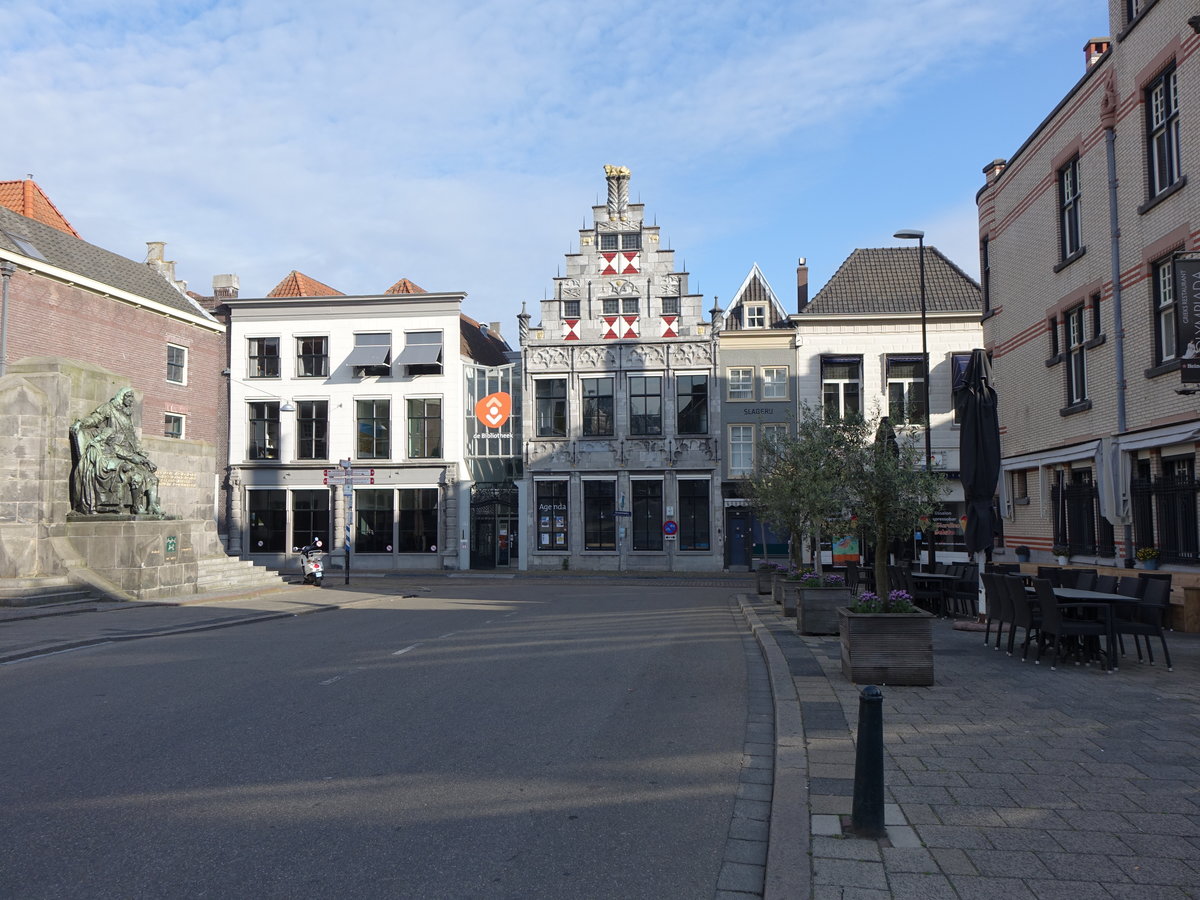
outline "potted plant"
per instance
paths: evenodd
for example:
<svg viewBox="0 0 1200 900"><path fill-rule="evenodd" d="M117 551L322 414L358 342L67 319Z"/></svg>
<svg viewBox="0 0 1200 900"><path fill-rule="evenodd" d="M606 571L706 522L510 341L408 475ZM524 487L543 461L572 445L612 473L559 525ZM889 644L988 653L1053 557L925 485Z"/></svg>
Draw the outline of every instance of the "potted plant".
<svg viewBox="0 0 1200 900"><path fill-rule="evenodd" d="M832 573L823 573L807 570L796 573L785 582L785 615L795 614L799 633L813 635L838 633L838 623L837 610L849 604L854 597L843 576ZM787 612L790 605L793 613Z"/></svg>
<svg viewBox="0 0 1200 900"><path fill-rule="evenodd" d="M756 594L771 594L773 577L776 570L775 564L764 560L758 563L756 567L755 574Z"/></svg>
<svg viewBox="0 0 1200 900"><path fill-rule="evenodd" d="M1024 545L1019 545L1014 548L1017 561L1020 563L1030 562L1031 551L1029 547Z"/></svg>
<svg viewBox="0 0 1200 900"><path fill-rule="evenodd" d="M1059 565L1065 565L1069 562L1068 558L1070 553L1069 547L1065 544L1054 544L1052 548L1052 553L1056 558Z"/></svg>
<svg viewBox="0 0 1200 900"><path fill-rule="evenodd" d="M774 567L774 571L772 577L772 598L775 603L782 606L784 601L784 583L791 567L786 564L781 564L777 563Z"/></svg>
<svg viewBox="0 0 1200 900"><path fill-rule="evenodd" d="M864 592L853 605L838 610L843 675L856 684L931 685L934 681L932 630L933 615L914 606L910 595L904 590L892 590L883 598L872 592Z"/></svg>
<svg viewBox="0 0 1200 900"><path fill-rule="evenodd" d="M1141 562L1144 569L1151 570L1157 569L1159 564L1160 552L1157 547L1143 547L1136 550L1135 555L1136 559Z"/></svg>

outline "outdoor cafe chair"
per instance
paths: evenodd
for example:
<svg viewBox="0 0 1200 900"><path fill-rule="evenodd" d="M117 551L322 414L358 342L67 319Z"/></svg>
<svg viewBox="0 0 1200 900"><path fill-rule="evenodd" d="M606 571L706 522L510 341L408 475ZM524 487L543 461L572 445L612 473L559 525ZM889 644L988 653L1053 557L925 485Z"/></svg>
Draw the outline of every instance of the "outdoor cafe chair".
<svg viewBox="0 0 1200 900"><path fill-rule="evenodd" d="M1112 607L1105 603L1081 602L1073 601L1059 602L1054 593L1053 587L1048 580L1037 578L1033 583L1041 614L1041 620L1039 648L1035 663L1039 665L1047 637L1053 637L1054 649L1050 669L1055 670L1065 637L1096 638L1105 637L1108 656L1107 666L1111 668L1112 658L1111 632L1108 619ZM1103 618L1078 618L1063 616L1065 611L1078 612L1094 609L1103 614ZM1074 650L1078 654L1082 654L1083 643L1081 640Z"/></svg>
<svg viewBox="0 0 1200 900"><path fill-rule="evenodd" d="M1041 641L1041 626L1042 620L1039 604L1031 601L1025 589L1023 579L1018 576L1000 576L1005 587L1013 609L1012 626L1009 633L1007 652L1012 657L1017 628L1025 628L1025 634L1022 646L1022 662L1027 659L1029 643L1034 632L1038 633L1039 645Z"/></svg>
<svg viewBox="0 0 1200 900"><path fill-rule="evenodd" d="M1118 585L1118 576L1109 574L1097 574L1093 590L1106 593L1116 593Z"/></svg>
<svg viewBox="0 0 1200 900"><path fill-rule="evenodd" d="M1148 581L1134 576L1121 576L1118 581L1117 590L1114 592L1133 598L1141 598Z"/></svg>
<svg viewBox="0 0 1200 900"><path fill-rule="evenodd" d="M1082 590L1095 590L1096 574L1094 570L1079 570L1075 577L1074 583L1072 587Z"/></svg>
<svg viewBox="0 0 1200 900"><path fill-rule="evenodd" d="M1001 579L1006 577L986 571L983 577L985 592L985 635L984 646L988 646L990 639L990 631L992 624L996 623L996 637L994 649L998 650L1005 623L1012 623L1012 605L1008 595L1006 586Z"/></svg>
<svg viewBox="0 0 1200 900"><path fill-rule="evenodd" d="M1065 586L1064 581L1066 570L1058 567L1038 566L1037 571L1037 577L1048 579L1053 587L1060 587Z"/></svg>
<svg viewBox="0 0 1200 900"><path fill-rule="evenodd" d="M960 564L953 567L956 571L956 579L949 590L948 597L955 614L974 619L978 613L978 605L979 585L978 566L974 564Z"/></svg>
<svg viewBox="0 0 1200 900"><path fill-rule="evenodd" d="M1143 659L1139 637L1145 637L1147 655L1150 665L1155 664L1150 641L1151 636L1159 637L1168 671L1174 671L1165 639L1164 624L1169 606L1169 582L1146 579L1145 593L1138 605L1118 606L1114 626L1118 637L1127 634L1133 636L1139 662Z"/></svg>

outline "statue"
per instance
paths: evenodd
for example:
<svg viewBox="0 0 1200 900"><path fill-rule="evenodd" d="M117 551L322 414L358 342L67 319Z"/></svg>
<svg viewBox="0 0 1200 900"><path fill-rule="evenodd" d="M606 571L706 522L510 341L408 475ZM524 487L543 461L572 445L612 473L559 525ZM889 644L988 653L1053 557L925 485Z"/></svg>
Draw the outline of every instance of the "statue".
<svg viewBox="0 0 1200 900"><path fill-rule="evenodd" d="M77 461L72 479L74 511L81 514L122 513L163 518L164 514L159 504L157 467L145 454L133 423L132 410L134 395L131 388L123 388L113 399L100 405L88 416L73 423L70 430Z"/></svg>

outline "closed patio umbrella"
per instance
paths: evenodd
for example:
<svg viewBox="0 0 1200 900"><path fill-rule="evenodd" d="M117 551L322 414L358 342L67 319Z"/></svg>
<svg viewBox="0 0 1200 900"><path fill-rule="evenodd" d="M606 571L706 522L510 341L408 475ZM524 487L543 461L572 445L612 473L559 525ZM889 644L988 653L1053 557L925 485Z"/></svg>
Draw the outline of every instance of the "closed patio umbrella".
<svg viewBox="0 0 1200 900"><path fill-rule="evenodd" d="M974 349L972 353L956 397L956 412L960 428L960 479L963 486L966 509L965 543L967 552L974 554L992 548L995 529L993 499L1000 473L1000 442L996 392L991 385L992 376L990 363L984 349Z"/></svg>

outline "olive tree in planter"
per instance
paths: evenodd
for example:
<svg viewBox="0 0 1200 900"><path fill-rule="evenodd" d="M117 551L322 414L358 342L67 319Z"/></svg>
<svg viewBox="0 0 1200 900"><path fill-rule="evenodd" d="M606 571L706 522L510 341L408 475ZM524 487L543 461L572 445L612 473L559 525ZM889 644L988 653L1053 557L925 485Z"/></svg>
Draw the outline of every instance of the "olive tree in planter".
<svg viewBox="0 0 1200 900"><path fill-rule="evenodd" d="M863 593L855 604L838 610L842 668L843 673L851 682L894 685L930 685L934 683L934 667L932 637L932 614L916 608L907 592L894 589L883 599L871 592Z"/></svg>

